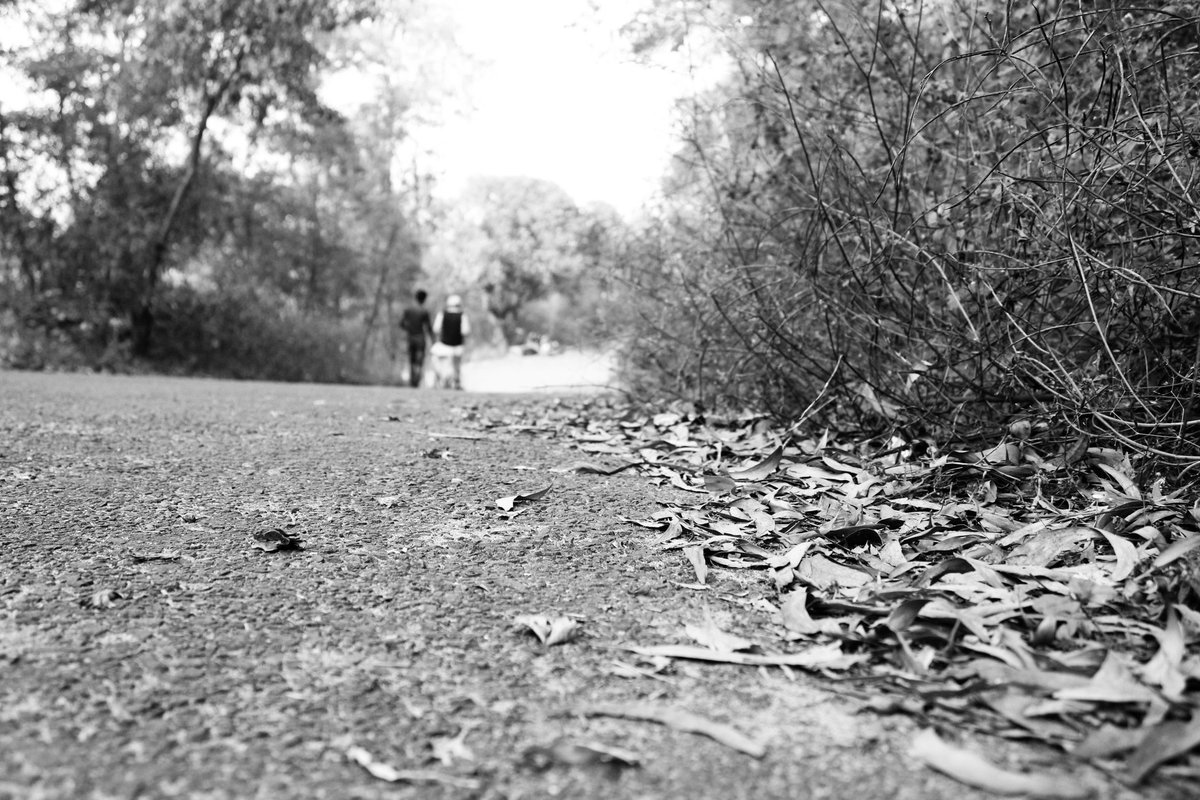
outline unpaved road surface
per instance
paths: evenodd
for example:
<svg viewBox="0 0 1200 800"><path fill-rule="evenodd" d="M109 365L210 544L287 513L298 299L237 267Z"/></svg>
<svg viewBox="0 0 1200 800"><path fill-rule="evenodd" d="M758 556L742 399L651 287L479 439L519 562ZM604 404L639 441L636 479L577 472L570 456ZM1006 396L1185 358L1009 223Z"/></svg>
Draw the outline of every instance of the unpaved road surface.
<svg viewBox="0 0 1200 800"><path fill-rule="evenodd" d="M905 718L861 714L834 684L781 670L678 663L658 674L629 672L627 646L681 642L681 625L711 617L745 632L753 601L770 591L758 576L715 574L704 592L678 585L695 580L682 556L655 548L652 534L621 519L646 516L673 493L630 474L603 477L563 471L582 457L550 434L478 425L547 400L391 389L123 377L0 373L0 798L519 798L982 798L914 762L906 753L917 726ZM709 739L645 722L585 716L587 705L604 702L679 709L729 724L767 746L758 760ZM567 644L548 648L512 621L529 613L573 615L583 635ZM304 538L303 550L267 554L254 546L252 532L280 528ZM495 499L551 484L551 492L513 517L497 508ZM586 746L627 750L641 760L635 768L597 762ZM364 753L385 767L411 771L389 783L360 764Z"/></svg>

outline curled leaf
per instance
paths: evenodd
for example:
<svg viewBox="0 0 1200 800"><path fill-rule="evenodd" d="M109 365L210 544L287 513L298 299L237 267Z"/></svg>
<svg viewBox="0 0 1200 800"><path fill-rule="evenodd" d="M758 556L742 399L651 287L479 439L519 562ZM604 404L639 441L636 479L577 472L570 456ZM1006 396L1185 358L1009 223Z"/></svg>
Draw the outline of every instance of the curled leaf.
<svg viewBox="0 0 1200 800"><path fill-rule="evenodd" d="M253 540L252 546L268 553L301 549L302 540L287 533L281 529L276 528L270 530L254 532L251 536Z"/></svg>
<svg viewBox="0 0 1200 800"><path fill-rule="evenodd" d="M577 622L565 616L551 618L545 615L522 615L515 620L517 624L523 625L533 632L545 646L551 646L564 643L577 637L581 629Z"/></svg>

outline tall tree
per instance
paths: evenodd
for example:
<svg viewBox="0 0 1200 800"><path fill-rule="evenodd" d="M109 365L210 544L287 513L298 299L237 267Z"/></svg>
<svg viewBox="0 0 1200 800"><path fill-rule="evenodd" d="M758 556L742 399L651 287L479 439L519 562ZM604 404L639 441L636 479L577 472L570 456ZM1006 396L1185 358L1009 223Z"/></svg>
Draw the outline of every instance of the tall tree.
<svg viewBox="0 0 1200 800"><path fill-rule="evenodd" d="M10 142L25 141L37 152L27 158L52 162L64 179L67 202L29 211L59 231L59 287L72 292L82 283L99 293L112 312L130 318L137 353L147 353L151 341L153 301L173 249L201 235L187 229L196 220L195 190L211 165L206 160L214 127L221 123L248 124L251 131L283 118L310 121L333 116L317 98L316 81L327 34L371 14L370 0L331 3L291 0L81 0L58 12L18 0L9 12L26 21L34 40L18 61L43 104L39 113L27 114Z"/></svg>

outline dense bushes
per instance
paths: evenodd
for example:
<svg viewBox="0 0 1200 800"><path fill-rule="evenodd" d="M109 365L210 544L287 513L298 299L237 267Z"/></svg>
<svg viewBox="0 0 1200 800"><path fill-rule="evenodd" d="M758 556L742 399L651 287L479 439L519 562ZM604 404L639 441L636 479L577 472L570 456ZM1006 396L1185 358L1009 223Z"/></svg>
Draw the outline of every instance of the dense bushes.
<svg viewBox="0 0 1200 800"><path fill-rule="evenodd" d="M0 367L23 369L91 369L123 372L152 370L166 373L263 380L343 382L386 380L386 375L368 375L355 334L362 326L298 312L283 300L270 301L247 292L235 294L175 287L163 291L152 311L157 334L149 353L136 359L131 355L132 331L124 321L87 314L87 310L49 304L46 298L23 303L10 298L0 319Z"/></svg>
<svg viewBox="0 0 1200 800"><path fill-rule="evenodd" d="M961 435L1030 411L1058 420L1065 435L1089 433L1174 463L1200 461L1200 266L1200 213L1195 188L1200 164L1200 17L1182 5L1155 8L1089 0L979 6L929 0L915 3L816 2L799 18L792 3L731 3L727 33L735 37L739 77L693 117L692 136L675 184L680 203L665 219L668 241L654 231L629 276L647 302L674 287L671 315L651 314L627 354L632 365L669 360L656 371L686 393L768 406L786 416L814 415L875 426L917 423Z"/></svg>
<svg viewBox="0 0 1200 800"><path fill-rule="evenodd" d="M165 294L154 319L159 332L150 361L162 370L224 377L290 381L361 382L366 378L350 333L351 325L300 313L281 301L267 301L250 294L232 297L177 288Z"/></svg>

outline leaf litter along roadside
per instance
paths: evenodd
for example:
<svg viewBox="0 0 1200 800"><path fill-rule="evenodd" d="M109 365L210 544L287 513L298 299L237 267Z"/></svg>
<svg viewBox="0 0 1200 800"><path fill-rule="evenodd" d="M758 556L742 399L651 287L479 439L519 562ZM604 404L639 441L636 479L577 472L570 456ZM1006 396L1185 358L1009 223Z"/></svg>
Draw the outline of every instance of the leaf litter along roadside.
<svg viewBox="0 0 1200 800"><path fill-rule="evenodd" d="M1161 478L1140 487L1129 455L1078 439L1054 441L1043 427L1021 419L987 448L942 451L929 440L840 443L828 433L816 439L781 432L753 416L721 423L688 411L641 415L601 404L561 405L530 410L536 421L493 420L473 408L467 418L483 429L562 436L587 455L610 457L656 482L692 493L696 502L667 504L649 519L628 521L659 532L657 543L666 551L679 550L703 589L709 569L757 570L775 587L777 603L760 602L775 624L778 640L724 650L705 645L663 644L628 648L647 658L680 658L738 664L799 666L848 683L871 682L863 706L877 712L905 712L944 732L958 728L1051 744L1132 784L1160 778L1192 787L1200 784L1200 692L1200 588L1193 550L1200 545L1200 501L1181 490L1168 492ZM925 760L958 757L949 745L926 748ZM606 474L606 466L589 464L581 473Z"/></svg>

